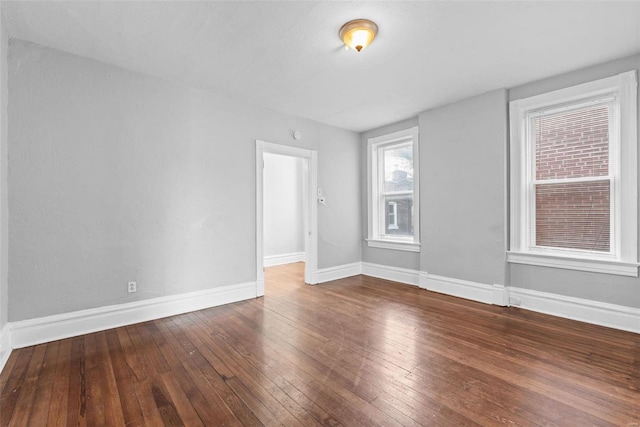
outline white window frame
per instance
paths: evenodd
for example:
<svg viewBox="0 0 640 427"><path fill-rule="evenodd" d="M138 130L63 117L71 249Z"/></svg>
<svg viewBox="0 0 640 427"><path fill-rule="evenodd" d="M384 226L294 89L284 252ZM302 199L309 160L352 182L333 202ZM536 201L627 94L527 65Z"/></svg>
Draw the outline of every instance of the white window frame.
<svg viewBox="0 0 640 427"><path fill-rule="evenodd" d="M420 252L419 235L420 237L419 222L419 138L418 126L408 129L377 137L368 139L367 156L368 215L368 234L367 243L369 247L415 252ZM381 161L378 155L378 150L393 145L397 145L412 142L413 152L413 236L397 236L383 235L380 231L384 226L386 211L381 214L380 203L381 198L380 187L380 178L378 173Z"/></svg>
<svg viewBox="0 0 640 427"><path fill-rule="evenodd" d="M611 77L510 102L510 250L507 254L507 262L638 277L637 207L637 78L635 70ZM610 145L609 176L597 179L610 179L611 227L611 247L608 253L594 251L541 247L535 246L535 227L531 226L535 219L534 175L532 158L535 154L529 122L531 118L542 112L567 108L607 98L612 98L611 116L609 129Z"/></svg>

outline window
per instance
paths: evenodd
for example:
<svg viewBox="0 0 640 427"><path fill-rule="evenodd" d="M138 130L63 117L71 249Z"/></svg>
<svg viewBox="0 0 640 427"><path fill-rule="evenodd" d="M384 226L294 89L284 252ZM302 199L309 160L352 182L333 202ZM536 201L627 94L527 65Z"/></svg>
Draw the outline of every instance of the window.
<svg viewBox="0 0 640 427"><path fill-rule="evenodd" d="M368 143L368 184L369 202L368 215L369 221L368 246L418 252L420 248L418 242L419 231L418 220L418 176L417 163L413 160L418 158L417 152L418 146L418 127L370 139Z"/></svg>
<svg viewBox="0 0 640 427"><path fill-rule="evenodd" d="M398 221L397 216L398 218L397 202L392 201L388 203L388 220L387 233L391 235L391 230L398 230Z"/></svg>
<svg viewBox="0 0 640 427"><path fill-rule="evenodd" d="M636 72L632 72L512 102L510 106L511 131L511 221L509 262L634 276L638 275L637 250L637 93Z"/></svg>

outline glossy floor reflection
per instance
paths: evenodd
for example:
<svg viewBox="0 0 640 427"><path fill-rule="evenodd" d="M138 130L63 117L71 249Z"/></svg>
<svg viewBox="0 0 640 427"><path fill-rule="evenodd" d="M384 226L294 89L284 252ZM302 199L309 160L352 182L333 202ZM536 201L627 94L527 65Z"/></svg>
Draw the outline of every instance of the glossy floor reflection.
<svg viewBox="0 0 640 427"><path fill-rule="evenodd" d="M640 422L640 335L618 331L521 310L481 304L375 278L356 276L315 286L304 285L302 263L267 268L265 297L13 351L0 379L0 425L230 425L433 426L484 425L633 426Z"/></svg>

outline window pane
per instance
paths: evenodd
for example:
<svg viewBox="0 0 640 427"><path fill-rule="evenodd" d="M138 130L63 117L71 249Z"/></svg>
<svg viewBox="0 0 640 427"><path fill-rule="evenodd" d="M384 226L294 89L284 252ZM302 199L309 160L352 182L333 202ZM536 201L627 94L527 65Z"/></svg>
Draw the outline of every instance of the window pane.
<svg viewBox="0 0 640 427"><path fill-rule="evenodd" d="M384 235L398 235L413 236L413 194L404 194L402 195L384 196L385 218L385 226Z"/></svg>
<svg viewBox="0 0 640 427"><path fill-rule="evenodd" d="M536 180L585 177L607 176L609 167L609 132L608 128L609 118L609 107L603 104L582 109L542 116L534 119L535 132L536 166Z"/></svg>
<svg viewBox="0 0 640 427"><path fill-rule="evenodd" d="M387 220L388 225L387 225L386 229L389 230L393 229L394 230L398 229L397 216L397 203L393 201L389 201L391 202L387 202Z"/></svg>
<svg viewBox="0 0 640 427"><path fill-rule="evenodd" d="M542 246L610 252L610 182L605 181L553 184L536 184L536 246Z"/></svg>
<svg viewBox="0 0 640 427"><path fill-rule="evenodd" d="M383 149L384 192L401 191L413 191L413 148L411 144L401 146L396 146Z"/></svg>

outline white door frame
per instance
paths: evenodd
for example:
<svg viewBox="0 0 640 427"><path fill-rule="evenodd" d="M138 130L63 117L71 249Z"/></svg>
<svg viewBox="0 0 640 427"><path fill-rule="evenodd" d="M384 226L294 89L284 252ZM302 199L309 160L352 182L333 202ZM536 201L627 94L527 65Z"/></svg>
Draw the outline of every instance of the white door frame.
<svg viewBox="0 0 640 427"><path fill-rule="evenodd" d="M305 230L305 284L316 284L317 258L317 210L316 195L318 178L317 167L317 151L277 144L256 140L256 295L259 297L264 295L264 211L263 179L264 161L264 153L278 154L307 159L307 177L303 190L304 211L305 215L304 222L307 226Z"/></svg>

